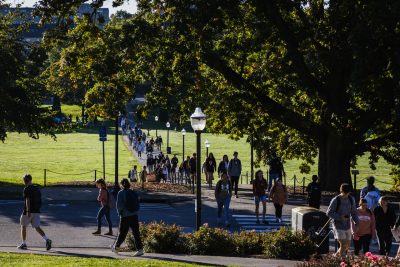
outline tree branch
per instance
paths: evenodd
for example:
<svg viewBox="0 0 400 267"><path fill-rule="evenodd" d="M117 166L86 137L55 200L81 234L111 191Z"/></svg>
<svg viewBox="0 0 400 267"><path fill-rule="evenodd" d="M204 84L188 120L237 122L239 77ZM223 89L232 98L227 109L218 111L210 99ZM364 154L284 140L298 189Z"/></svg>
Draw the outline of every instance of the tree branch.
<svg viewBox="0 0 400 267"><path fill-rule="evenodd" d="M312 139L319 140L320 131L320 126L295 112L284 107L280 104L264 94L260 94L260 90L250 83L231 68L228 65L219 55L212 51L203 51L201 53L202 61L208 66L223 75L227 81L237 88L241 90L244 96L244 99L249 98L249 100L254 99L263 103L263 106L268 114L275 119L298 131L311 136Z"/></svg>

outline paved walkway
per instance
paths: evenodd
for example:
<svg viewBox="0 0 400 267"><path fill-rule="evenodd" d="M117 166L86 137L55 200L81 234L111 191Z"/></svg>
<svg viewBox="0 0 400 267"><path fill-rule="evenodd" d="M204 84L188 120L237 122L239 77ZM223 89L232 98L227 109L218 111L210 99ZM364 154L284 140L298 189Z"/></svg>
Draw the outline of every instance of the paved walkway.
<svg viewBox="0 0 400 267"><path fill-rule="evenodd" d="M185 263L192 263L209 265L220 266L238 266L271 267L283 266L287 267L294 266L301 262L296 261L252 258L234 257L212 256L188 255L176 254L178 255L170 254L165 254L147 253L143 256L134 258L131 252L121 252L118 254L113 253L110 249L88 248L57 248L47 251L43 248L35 247L25 251L18 250L14 247L0 247L0 251L4 252L25 253L30 253L48 255L67 256L90 257L102 257L120 259L130 258L148 260L156 260L173 261Z"/></svg>

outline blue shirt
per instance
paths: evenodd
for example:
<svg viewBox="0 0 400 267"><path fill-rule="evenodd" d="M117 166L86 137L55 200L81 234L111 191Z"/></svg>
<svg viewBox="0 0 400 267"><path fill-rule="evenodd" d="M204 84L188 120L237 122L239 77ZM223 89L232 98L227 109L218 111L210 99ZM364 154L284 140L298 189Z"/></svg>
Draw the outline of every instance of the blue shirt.
<svg viewBox="0 0 400 267"><path fill-rule="evenodd" d="M126 193L131 189L123 189L119 191L117 195L117 211L120 217L126 217L136 215L139 213L137 212L132 212L127 210L126 207L125 202L126 204Z"/></svg>

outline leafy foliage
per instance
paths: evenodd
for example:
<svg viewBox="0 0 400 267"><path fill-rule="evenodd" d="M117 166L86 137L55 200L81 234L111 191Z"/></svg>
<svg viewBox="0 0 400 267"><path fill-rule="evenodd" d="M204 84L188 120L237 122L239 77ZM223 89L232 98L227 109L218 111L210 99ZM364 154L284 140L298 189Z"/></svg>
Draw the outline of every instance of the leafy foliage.
<svg viewBox="0 0 400 267"><path fill-rule="evenodd" d="M14 13L0 12L0 119L0 140L4 141L8 132L14 131L21 132L27 132L30 137L38 138L40 133L54 135L55 126L52 119L53 113L47 108L41 107L42 102L45 92L44 88L37 77L43 67L43 63L46 58L44 50L38 45L25 43L21 38L21 33L26 29L24 23L20 26L14 26L13 21L20 18L20 14ZM3 1L0 1L0 11L8 7Z"/></svg>

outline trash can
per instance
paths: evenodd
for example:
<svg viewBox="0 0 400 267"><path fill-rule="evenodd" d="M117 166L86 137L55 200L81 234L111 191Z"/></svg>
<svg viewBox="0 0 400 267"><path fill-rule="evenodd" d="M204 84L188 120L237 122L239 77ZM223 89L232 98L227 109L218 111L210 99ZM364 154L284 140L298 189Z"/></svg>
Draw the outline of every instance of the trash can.
<svg viewBox="0 0 400 267"><path fill-rule="evenodd" d="M329 236L324 241L324 239L330 232L329 225L326 225L329 219L327 215L323 212L317 209L310 207L299 207L292 209L292 227L293 231L305 231L309 236L314 243L318 246L318 250L317 250L319 254L325 254L329 253Z"/></svg>
<svg viewBox="0 0 400 267"><path fill-rule="evenodd" d="M168 146L167 149L167 154L171 154L171 147Z"/></svg>

